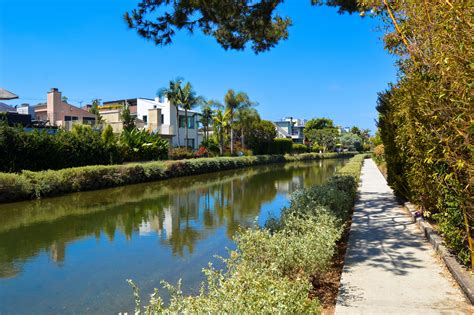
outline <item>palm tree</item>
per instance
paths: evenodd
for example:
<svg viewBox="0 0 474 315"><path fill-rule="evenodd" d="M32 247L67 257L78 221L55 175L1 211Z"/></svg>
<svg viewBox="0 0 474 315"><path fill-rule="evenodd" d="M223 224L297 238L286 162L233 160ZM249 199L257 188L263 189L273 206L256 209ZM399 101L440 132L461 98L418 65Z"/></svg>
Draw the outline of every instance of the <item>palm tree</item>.
<svg viewBox="0 0 474 315"><path fill-rule="evenodd" d="M159 90L157 94L160 97L166 97L169 101L171 105L176 107L176 120L178 127L177 129L178 147L180 147L179 126L179 118L180 92L181 88L182 80L181 78L178 78L173 81L174 80L170 80L169 83L168 87L164 87Z"/></svg>
<svg viewBox="0 0 474 315"><path fill-rule="evenodd" d="M240 92L236 93L233 89L229 89L224 98L224 102L227 110L229 110L230 128L230 146L231 154L233 154L234 144L234 133L233 135L234 127L234 119L236 115L236 112L242 109L251 107L255 104L249 100L248 95L244 92Z"/></svg>
<svg viewBox="0 0 474 315"><path fill-rule="evenodd" d="M216 131L219 144L220 154L223 155L224 151L225 136L229 127L230 123L230 110L228 109L227 108L224 112L222 109L218 108L215 112L214 119L214 130Z"/></svg>
<svg viewBox="0 0 474 315"><path fill-rule="evenodd" d="M241 136L241 140L242 148L245 149L245 132L246 132L251 129L253 124L256 122L260 121L260 117L256 109L252 108L244 108L237 111L236 120L236 125L239 130L240 130Z"/></svg>
<svg viewBox="0 0 474 315"><path fill-rule="evenodd" d="M208 102L201 107L201 112L200 123L203 125L204 131L205 140L208 141L209 139L209 127L212 123L213 113L213 111L210 106L211 102Z"/></svg>
<svg viewBox="0 0 474 315"><path fill-rule="evenodd" d="M180 93L179 94L179 103L185 111L185 135L186 147L188 147L188 111L201 104L204 103L204 98L200 96L196 96L196 94L191 84L188 81L183 88L179 88Z"/></svg>

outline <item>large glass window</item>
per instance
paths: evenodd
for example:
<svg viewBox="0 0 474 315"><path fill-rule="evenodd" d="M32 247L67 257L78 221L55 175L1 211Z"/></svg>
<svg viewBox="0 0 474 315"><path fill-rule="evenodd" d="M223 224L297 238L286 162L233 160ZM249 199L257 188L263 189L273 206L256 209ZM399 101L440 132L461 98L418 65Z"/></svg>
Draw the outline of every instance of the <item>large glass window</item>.
<svg viewBox="0 0 474 315"><path fill-rule="evenodd" d="M188 129L194 129L195 127L195 121L193 116L187 116L188 120L187 125ZM179 127L181 128L185 128L185 124L186 118L184 115L180 115L179 118Z"/></svg>

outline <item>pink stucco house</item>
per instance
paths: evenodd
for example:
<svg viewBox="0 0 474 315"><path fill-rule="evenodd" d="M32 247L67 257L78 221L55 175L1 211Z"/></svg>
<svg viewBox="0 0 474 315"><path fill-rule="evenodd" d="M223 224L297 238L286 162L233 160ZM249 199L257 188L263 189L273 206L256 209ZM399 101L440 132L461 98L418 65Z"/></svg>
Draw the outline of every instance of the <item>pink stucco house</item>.
<svg viewBox="0 0 474 315"><path fill-rule="evenodd" d="M61 91L60 93L57 88L53 88L48 92L46 105L40 105L35 107L35 120L49 121L51 125L59 126L68 129L72 126L73 123L94 124L96 117L87 111L62 101Z"/></svg>

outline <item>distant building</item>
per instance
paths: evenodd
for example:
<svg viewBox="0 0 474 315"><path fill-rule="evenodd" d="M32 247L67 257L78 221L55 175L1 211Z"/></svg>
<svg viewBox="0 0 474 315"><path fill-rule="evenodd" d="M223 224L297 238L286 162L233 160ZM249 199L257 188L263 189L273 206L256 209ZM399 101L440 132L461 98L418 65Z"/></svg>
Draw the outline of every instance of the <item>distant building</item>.
<svg viewBox="0 0 474 315"><path fill-rule="evenodd" d="M303 144L304 142L304 127L307 121L303 119L298 119L291 117L286 117L278 121L274 122L276 129L277 133L277 137L284 138L291 138L294 143L298 143Z"/></svg>
<svg viewBox="0 0 474 315"><path fill-rule="evenodd" d="M13 107L4 103L0 102L0 112L16 112L16 109Z"/></svg>
<svg viewBox="0 0 474 315"><path fill-rule="evenodd" d="M38 105L34 108L35 120L48 121L50 125L64 128L68 130L76 123L80 123L94 125L96 118L94 115L85 110L62 101L61 91L60 93L57 88L53 88L48 92L46 104Z"/></svg>
<svg viewBox="0 0 474 315"><path fill-rule="evenodd" d="M177 109L165 98L161 99L157 97L156 99L138 98L126 99L111 101L106 101L99 109L105 123L111 125L115 132L121 132L123 128L123 124L121 118L121 113L125 105L128 105L132 116L136 118L136 127L143 128L159 134L164 138L169 140L171 145L175 147L178 146L178 135L177 131L179 127L179 145L196 149L200 146L201 139L198 128L199 120L199 113L195 111L188 111L188 120L186 122L184 110L179 109L179 117L177 117ZM185 129L187 123L188 129L188 139L186 139Z"/></svg>
<svg viewBox="0 0 474 315"><path fill-rule="evenodd" d="M31 119L35 119L35 113L34 108L29 105L30 104L24 103L19 106L16 107L16 110L18 114L26 115L30 115L31 117Z"/></svg>
<svg viewBox="0 0 474 315"><path fill-rule="evenodd" d="M0 113L4 114L6 118L7 123L11 126L18 126L16 125L29 126L31 123L31 117L32 116L27 113L26 114L19 112L17 112L17 108L8 105L0 102Z"/></svg>

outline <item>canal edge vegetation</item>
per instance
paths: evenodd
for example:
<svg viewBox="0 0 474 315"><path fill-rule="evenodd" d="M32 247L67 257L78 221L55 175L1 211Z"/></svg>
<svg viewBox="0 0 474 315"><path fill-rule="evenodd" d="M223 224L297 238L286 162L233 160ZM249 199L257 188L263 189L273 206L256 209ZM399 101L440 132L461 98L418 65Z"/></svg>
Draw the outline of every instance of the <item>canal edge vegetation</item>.
<svg viewBox="0 0 474 315"><path fill-rule="evenodd" d="M337 158L348 158L354 156L355 152L346 152L342 153L308 153L293 155L266 155L252 156L203 158L172 161L158 161L120 165L99 165L33 172L24 170L20 173L0 173L0 203L42 198L83 191L95 190L166 179L176 177L194 175L266 164Z"/></svg>
<svg viewBox="0 0 474 315"><path fill-rule="evenodd" d="M185 297L181 290L181 281L175 286L162 281L163 288L169 291L171 298L166 307L157 288L152 295L148 305L142 306L139 289L131 280L127 280L133 289L136 305L135 314L143 313L147 314L204 313L259 313L268 314L277 312L315 314L321 313L321 305L314 293L313 279L318 277L330 268L333 257L336 253L336 245L343 235L351 215L356 198L361 168L366 155L360 154L355 156L326 183L293 192L289 207L283 209L280 218L270 218L266 223L264 228L255 227L241 230L235 239L237 249L229 252L228 258L221 258L226 266L223 270L214 269L210 262L208 268L203 269L206 279L198 295Z"/></svg>

